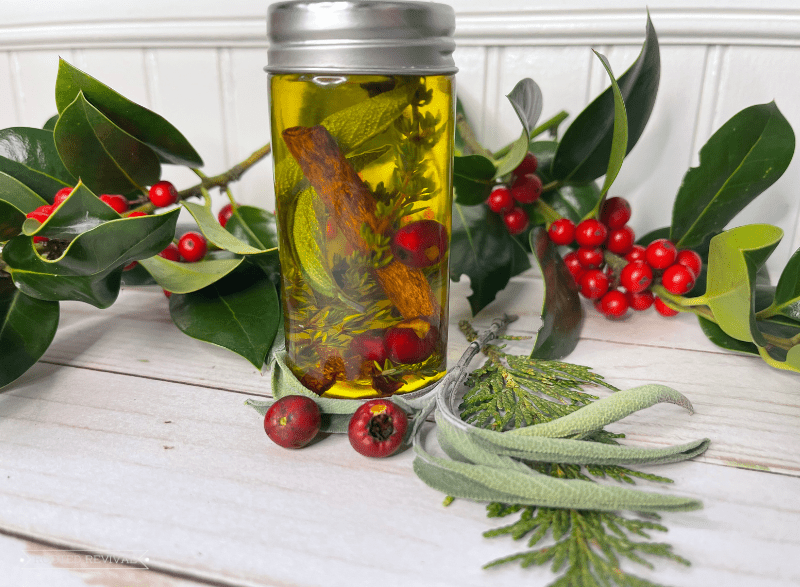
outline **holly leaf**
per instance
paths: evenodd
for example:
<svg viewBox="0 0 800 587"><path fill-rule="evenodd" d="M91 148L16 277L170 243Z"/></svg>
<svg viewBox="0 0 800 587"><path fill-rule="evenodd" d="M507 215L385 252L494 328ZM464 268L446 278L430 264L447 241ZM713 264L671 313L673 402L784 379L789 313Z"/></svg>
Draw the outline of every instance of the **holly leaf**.
<svg viewBox="0 0 800 587"><path fill-rule="evenodd" d="M773 302L770 309L772 313L777 312L795 321L800 321L800 248L792 256L782 272L775 289Z"/></svg>
<svg viewBox="0 0 800 587"><path fill-rule="evenodd" d="M242 262L244 258L226 259L206 259L192 263L184 263L172 261L156 255L147 259L143 259L139 263L162 288L170 292L184 294L202 289L223 278L237 268Z"/></svg>
<svg viewBox="0 0 800 587"><path fill-rule="evenodd" d="M583 317L582 307L575 280L567 269L556 247L549 238L546 231L540 226L530 232L530 245L539 266L544 282L545 292L541 315L542 325L539 330L530 357L538 359L555 360L561 359L571 353L577 345L582 327Z"/></svg>
<svg viewBox="0 0 800 587"><path fill-rule="evenodd" d="M739 340L726 334L716 323L701 316L698 316L698 321L703 332L710 341L719 347L727 350L755 355L759 355L758 347L753 343Z"/></svg>
<svg viewBox="0 0 800 587"><path fill-rule="evenodd" d="M0 130L0 171L12 176L45 199L48 203L52 203L55 193L63 187L75 185L76 181L63 164L56 149L52 131L21 127Z"/></svg>
<svg viewBox="0 0 800 587"><path fill-rule="evenodd" d="M84 232L103 223L122 218L117 212L101 200L80 181L65 201L61 203L43 224L33 219L27 219L23 225L23 233L28 236L34 235L69 240Z"/></svg>
<svg viewBox="0 0 800 587"><path fill-rule="evenodd" d="M42 198L20 181L8 174L0 172L0 242L6 241L19 234L26 219L26 214L40 206L48 204Z"/></svg>
<svg viewBox="0 0 800 587"><path fill-rule="evenodd" d="M795 144L794 134L790 125L774 103L750 106L736 114L712 136L700 151L700 165L687 171L677 194L673 209L670 239L680 248L694 248L700 246L709 235L719 232L748 204L777 180L783 173L791 161Z"/></svg>
<svg viewBox="0 0 800 587"><path fill-rule="evenodd" d="M543 96L540 87L531 78L525 78L516 84L507 97L521 122L528 137L535 127L541 115L543 107Z"/></svg>
<svg viewBox="0 0 800 587"><path fill-rule="evenodd" d="M59 303L43 301L28 296L15 287L11 279L0 279L0 388L14 381L38 361L50 345L55 335L59 320Z"/></svg>
<svg viewBox="0 0 800 587"><path fill-rule="evenodd" d="M265 248L251 246L248 242L241 240L220 225L216 216L212 213L210 208L206 206L194 203L184 201L182 204L194 218L204 236L213 244L222 249L238 254L253 254L265 252Z"/></svg>
<svg viewBox="0 0 800 587"><path fill-rule="evenodd" d="M551 169L554 178L561 181L584 182L594 180L606 173L614 144L615 90L612 85L582 111L565 132L559 144ZM648 121L655 102L660 76L660 55L657 35L648 14L644 44L638 58L617 81L627 112L628 137L624 155L630 152L638 141Z"/></svg>
<svg viewBox="0 0 800 587"><path fill-rule="evenodd" d="M495 169L494 163L486 157L479 155L467 155L469 156L454 157L453 180L455 195L455 202L459 204L469 206L481 204L487 199L494 185Z"/></svg>
<svg viewBox="0 0 800 587"><path fill-rule="evenodd" d="M258 369L262 368L266 356L275 338L281 318L281 311L278 295L274 285L260 269L252 265L243 265L240 269L203 289L188 294L173 294L170 298L170 313L173 321L180 330L193 338L226 348L245 358Z"/></svg>
<svg viewBox="0 0 800 587"><path fill-rule="evenodd" d="M69 171L98 193L127 193L156 183L160 179L161 167L158 157L151 148L115 124L85 98L83 93L79 92L75 100L63 109L54 130L54 139L59 155Z"/></svg>
<svg viewBox="0 0 800 587"><path fill-rule="evenodd" d="M82 301L103 309L110 306L118 296L123 268L134 260L139 261L155 255L166 247L174 237L179 209L162 214L142 217L122 218L104 222L76 236L64 249L58 257L51 260L40 255L30 236L20 235L10 240L3 249L3 257L14 282L21 291L34 298L50 301L71 300Z"/></svg>
<svg viewBox="0 0 800 587"><path fill-rule="evenodd" d="M174 126L161 116L129 100L99 81L74 67L62 59L59 63L59 68L56 83L56 103L59 114L63 116L64 112L81 94L115 125L151 148L162 162L193 167L203 166L203 161L188 141Z"/></svg>
<svg viewBox="0 0 800 587"><path fill-rule="evenodd" d="M278 235L275 215L261 208L243 205L237 207L224 228L240 240L255 248L264 249L271 249L278 246Z"/></svg>
<svg viewBox="0 0 800 587"><path fill-rule="evenodd" d="M473 206L467 207L454 204L453 223L450 250L450 278L454 281L459 281L462 274L470 278L472 293L468 298L473 315L493 301L497 293L505 288L511 278L530 268L530 262L527 253L519 242L511 236L499 216L493 213L485 206Z"/></svg>

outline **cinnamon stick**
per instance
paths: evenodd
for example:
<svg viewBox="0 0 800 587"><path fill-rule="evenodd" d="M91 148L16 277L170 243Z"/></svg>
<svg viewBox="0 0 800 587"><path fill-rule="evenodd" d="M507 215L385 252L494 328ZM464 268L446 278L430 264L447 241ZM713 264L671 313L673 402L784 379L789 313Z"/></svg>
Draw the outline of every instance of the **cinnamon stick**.
<svg viewBox="0 0 800 587"><path fill-rule="evenodd" d="M353 247L363 253L370 253L370 248L361 235L361 226L365 224L376 234L380 229L376 213L376 203L371 192L340 150L335 140L323 126L306 127L296 126L285 130L282 135L288 149L301 168L306 178L332 214L339 228ZM394 259L388 265L375 269L376 277L387 297L405 319L436 316L440 311L439 303L421 270L409 267Z"/></svg>

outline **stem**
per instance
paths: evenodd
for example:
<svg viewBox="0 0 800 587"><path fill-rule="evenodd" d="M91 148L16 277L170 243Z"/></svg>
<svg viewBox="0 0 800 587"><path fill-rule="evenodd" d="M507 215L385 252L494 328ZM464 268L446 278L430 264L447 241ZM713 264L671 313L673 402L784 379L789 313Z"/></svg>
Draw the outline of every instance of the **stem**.
<svg viewBox="0 0 800 587"><path fill-rule="evenodd" d="M217 187L224 188L230 183L237 181L247 170L259 161L271 153L271 146L269 143L254 152L247 158L243 161L235 165L227 171L214 176L209 176L201 175L202 180L201 183L184 190L179 191L179 197L181 200L202 195L202 189L209 189Z"/></svg>
<svg viewBox="0 0 800 587"><path fill-rule="evenodd" d="M530 139L532 139L548 130L557 130L557 127L570 115L565 111L563 110L532 130L530 134Z"/></svg>
<svg viewBox="0 0 800 587"><path fill-rule="evenodd" d="M470 153L466 154L478 154L491 159L493 154L484 147L483 147L477 139L475 134L471 126L464 115L458 114L456 117L456 125Z"/></svg>
<svg viewBox="0 0 800 587"><path fill-rule="evenodd" d="M561 219L562 217L559 213L548 204L540 199L538 199L534 204L534 208L545 220L546 226L549 230L550 225L557 220Z"/></svg>
<svg viewBox="0 0 800 587"><path fill-rule="evenodd" d="M542 193L554 190L559 188L563 186L563 182L559 180L555 180L543 185L542 189Z"/></svg>

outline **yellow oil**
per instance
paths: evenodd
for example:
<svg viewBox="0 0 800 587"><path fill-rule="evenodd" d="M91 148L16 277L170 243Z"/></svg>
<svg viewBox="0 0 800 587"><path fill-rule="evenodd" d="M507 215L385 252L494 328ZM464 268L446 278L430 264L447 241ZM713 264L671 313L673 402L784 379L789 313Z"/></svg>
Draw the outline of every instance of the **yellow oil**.
<svg viewBox="0 0 800 587"><path fill-rule="evenodd" d="M419 391L442 377L446 369L449 244L441 248L422 228L442 231L450 243L454 114L454 76L410 76L278 74L270 76L271 119L282 276L282 291L288 364L308 388L329 397L364 398ZM328 210L294 161L281 134L290 127L312 127L325 126L378 204L379 225L387 229L380 234L365 231L369 252L356 250L344 235L336 210ZM381 263L397 262L395 234L404 227L404 231L424 235L409 261L402 250L403 262L413 265L412 271L421 272L439 309L431 316L403 316L376 278ZM418 255L423 248L429 262ZM413 330L418 339L411 338L407 330Z"/></svg>

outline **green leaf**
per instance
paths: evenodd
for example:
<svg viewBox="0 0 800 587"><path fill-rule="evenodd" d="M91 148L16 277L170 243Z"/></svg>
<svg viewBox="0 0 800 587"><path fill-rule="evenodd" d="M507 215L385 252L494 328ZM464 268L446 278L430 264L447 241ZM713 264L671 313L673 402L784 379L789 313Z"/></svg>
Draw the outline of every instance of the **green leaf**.
<svg viewBox="0 0 800 587"><path fill-rule="evenodd" d="M294 213L291 217L290 226L295 257L304 277L314 290L330 298L336 295L337 286L325 262L326 258L322 251L320 243L322 236L322 229L314 208L316 193L313 188L309 187L301 192L296 200Z"/></svg>
<svg viewBox="0 0 800 587"><path fill-rule="evenodd" d="M524 158L528 151L529 139L529 135L524 129L519 138L503 150L504 154L495 160L495 164L496 168L494 176L495 179L502 177L514 171Z"/></svg>
<svg viewBox="0 0 800 587"><path fill-rule="evenodd" d="M541 314L542 324L537 334L533 349L529 356L540 359L560 359L568 355L576 347L581 331L583 319L582 306L575 281L565 266L556 246L550 240L543 228L539 227L530 232L531 248L537 260L543 277L545 292Z"/></svg>
<svg viewBox="0 0 800 587"><path fill-rule="evenodd" d="M3 249L3 257L17 287L26 294L39 299L51 301L72 300L82 301L100 308L110 307L118 295L123 267L133 261L149 258L162 250L173 240L179 209L164 214L129 218L120 218L102 223L80 234L69 243L61 255L54 259L46 259L37 252L30 236L20 235L10 240Z"/></svg>
<svg viewBox="0 0 800 587"><path fill-rule="evenodd" d="M82 94L101 112L117 126L147 145L157 153L161 161L172 164L199 167L203 165L203 161L186 139L176 128L161 116L141 106L137 105L94 78L77 69L62 59L59 64L59 69L56 84L56 104L60 115Z"/></svg>
<svg viewBox="0 0 800 587"><path fill-rule="evenodd" d="M245 358L258 369L262 368L266 356L275 338L281 317L281 310L277 292L273 283L259 268L251 265L243 265L241 269L198 291L184 294L173 294L170 298L170 313L173 321L180 330L193 338L226 348Z"/></svg>
<svg viewBox="0 0 800 587"><path fill-rule="evenodd" d="M614 101L614 117L611 150L603 185L601 189L602 197L596 205L594 212L598 212L601 203L617 176L627 153L626 147L628 143L628 123L626 109L621 92L606 57L595 51L596 56L600 59L610 78Z"/></svg>
<svg viewBox="0 0 800 587"><path fill-rule="evenodd" d="M52 131L53 130L58 119L58 114L55 114L48 119L43 126L43 130Z"/></svg>
<svg viewBox="0 0 800 587"><path fill-rule="evenodd" d="M727 350L757 355L759 355L758 347L752 343L739 340L728 335L714 322L698 315L698 321L703 332L710 341L719 347Z"/></svg>
<svg viewBox="0 0 800 587"><path fill-rule="evenodd" d="M51 204L55 193L63 187L76 185L76 180L67 170L60 158L56 149L52 131L31 128L18 127L0 130L0 172L5 172L24 184Z"/></svg>
<svg viewBox="0 0 800 587"><path fill-rule="evenodd" d="M528 136L535 127L541 115L543 107L543 96L540 88L531 78L525 78L518 83L507 96L525 131Z"/></svg>
<svg viewBox="0 0 800 587"><path fill-rule="evenodd" d="M57 150L67 169L97 193L127 193L156 183L160 178L161 169L159 159L151 148L115 124L84 97L80 91L74 101L63 109L54 130L54 138Z"/></svg>
<svg viewBox="0 0 800 587"><path fill-rule="evenodd" d="M188 210L195 220L204 236L213 244L222 249L238 254L250 254L263 253L267 249L254 247L238 238L221 226L209 207L194 203L183 201L182 205Z"/></svg>
<svg viewBox="0 0 800 587"><path fill-rule="evenodd" d="M71 239L105 222L120 219L120 215L108 205L103 202L80 181L67 199L41 224L32 219L26 220L23 226L23 231L27 236L36 235L50 238Z"/></svg>
<svg viewBox="0 0 800 587"><path fill-rule="evenodd" d="M454 158L453 175L453 183L455 194L455 203L468 206L482 204L488 197L494 185L495 169L494 163L486 157L479 155L471 155Z"/></svg>
<svg viewBox="0 0 800 587"><path fill-rule="evenodd" d="M138 262L153 278L159 286L170 292L182 294L199 290L212 284L235 270L242 262L244 258L230 259L206 259L192 263L184 263L171 261L156 255Z"/></svg>
<svg viewBox="0 0 800 587"><path fill-rule="evenodd" d="M795 144L794 134L790 125L774 103L748 107L735 115L712 136L700 151L700 165L687 171L675 200L673 211L670 238L679 248L697 248L710 235L720 231L748 204L777 180L783 173L791 161Z"/></svg>
<svg viewBox="0 0 800 587"><path fill-rule="evenodd" d="M0 242L3 242L19 234L23 224L26 220L25 215L40 206L48 204L44 200L24 184L8 174L0 172Z"/></svg>
<svg viewBox="0 0 800 587"><path fill-rule="evenodd" d="M800 248L792 256L782 272L777 284L774 295L774 299L770 309L796 321L800 321Z"/></svg>
<svg viewBox="0 0 800 587"><path fill-rule="evenodd" d="M467 275L470 279L472 293L468 298L473 315L493 301L497 293L505 288L511 278L530 268L530 262L527 254L519 242L510 235L499 216L493 213L485 206L476 206L466 207L455 204L453 208L453 224L450 249L450 279L458 282L462 274Z"/></svg>
<svg viewBox="0 0 800 587"><path fill-rule="evenodd" d="M261 208L250 206L237 206L234 213L224 228L240 240L256 248L263 249L270 249L278 246L278 236L275 215Z"/></svg>
<svg viewBox="0 0 800 587"><path fill-rule="evenodd" d="M55 336L59 320L59 303L43 301L28 296L15 288L10 279L0 279L0 388L15 380L37 362L47 349Z"/></svg>
<svg viewBox="0 0 800 587"><path fill-rule="evenodd" d="M599 95L592 103L583 110L567 129L560 143L551 169L554 178L563 181L585 182L597 179L607 171L613 143L615 108L614 90L612 86ZM657 36L648 13L645 40L639 57L617 81L627 112L628 138L625 154L629 153L638 141L648 121L655 102L660 76L660 54Z"/></svg>

